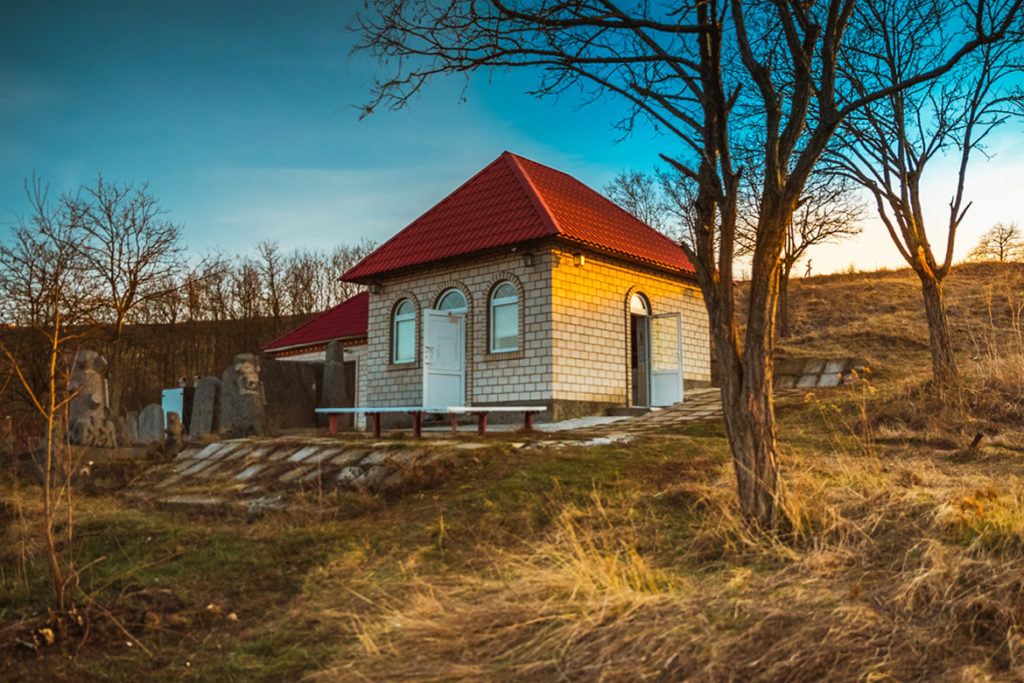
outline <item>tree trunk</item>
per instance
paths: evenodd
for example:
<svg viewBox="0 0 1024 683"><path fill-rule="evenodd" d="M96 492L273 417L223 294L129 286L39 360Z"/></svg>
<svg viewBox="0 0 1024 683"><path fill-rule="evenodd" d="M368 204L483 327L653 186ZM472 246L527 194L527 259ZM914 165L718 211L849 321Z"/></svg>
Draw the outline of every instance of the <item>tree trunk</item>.
<svg viewBox="0 0 1024 683"><path fill-rule="evenodd" d="M922 291L929 330L930 344L933 372L933 376L936 382L944 384L957 377L958 369L953 350L943 299L941 280L937 279L932 274L918 272L922 285Z"/></svg>
<svg viewBox="0 0 1024 683"><path fill-rule="evenodd" d="M754 323L758 330L748 330L744 352L740 354L736 328L727 307L719 300L714 289L710 289L705 297L719 368L724 421L734 465L741 513L751 525L763 531L775 531L784 512L780 482L772 388L772 366L771 319L761 318Z"/></svg>

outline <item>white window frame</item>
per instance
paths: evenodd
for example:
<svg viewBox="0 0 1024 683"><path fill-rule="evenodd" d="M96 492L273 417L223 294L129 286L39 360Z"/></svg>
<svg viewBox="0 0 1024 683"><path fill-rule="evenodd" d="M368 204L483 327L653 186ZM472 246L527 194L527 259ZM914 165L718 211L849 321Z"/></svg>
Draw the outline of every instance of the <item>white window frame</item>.
<svg viewBox="0 0 1024 683"><path fill-rule="evenodd" d="M392 322L392 332L391 359L393 364L402 364L414 362L416 357L415 343L416 335L416 312L415 305L410 298L404 298L397 303L393 309ZM398 358L399 342L399 324L411 322L412 348L412 352L408 358ZM411 312L401 313L398 311L407 303L411 306Z"/></svg>
<svg viewBox="0 0 1024 683"><path fill-rule="evenodd" d="M518 351L519 347L520 322L519 317L519 291L514 282L505 280L496 284L492 290L488 308L489 316L489 347L490 353L500 353ZM495 325L496 319L495 310L501 307L515 305L515 335L516 342L514 346L497 348L495 344ZM497 292L506 284L510 285L515 293L514 296L496 297Z"/></svg>
<svg viewBox="0 0 1024 683"><path fill-rule="evenodd" d="M448 288L438 298L436 306L436 310L444 310L452 313L467 312L468 303L465 295L459 288ZM459 307L446 309L441 307L445 300L453 294L457 294L462 300L462 305Z"/></svg>

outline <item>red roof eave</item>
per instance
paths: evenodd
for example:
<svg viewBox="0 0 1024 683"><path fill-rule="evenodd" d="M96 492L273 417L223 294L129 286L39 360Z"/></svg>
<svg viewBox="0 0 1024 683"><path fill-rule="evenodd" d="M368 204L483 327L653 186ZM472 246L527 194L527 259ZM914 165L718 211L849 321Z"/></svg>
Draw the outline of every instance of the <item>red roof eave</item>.
<svg viewBox="0 0 1024 683"><path fill-rule="evenodd" d="M336 339L340 340L366 338L368 326L369 293L362 292L322 313L311 320L279 337L262 347L263 352L279 352L284 350L327 343Z"/></svg>

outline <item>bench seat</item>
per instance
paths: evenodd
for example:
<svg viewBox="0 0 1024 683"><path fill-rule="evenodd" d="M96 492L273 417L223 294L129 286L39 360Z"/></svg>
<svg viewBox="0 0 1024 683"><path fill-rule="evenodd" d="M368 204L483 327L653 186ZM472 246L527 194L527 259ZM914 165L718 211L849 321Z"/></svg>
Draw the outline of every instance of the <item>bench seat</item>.
<svg viewBox="0 0 1024 683"><path fill-rule="evenodd" d="M318 408L315 413L328 415L329 424L328 431L332 434L337 433L338 416L344 414L365 414L371 417L374 438L379 438L381 433L380 416L384 413L406 413L413 416L413 433L416 438L422 437L422 414L450 414L453 435L457 433L457 416L461 414L470 414L478 417L478 435L486 435L487 415L492 412L524 412L524 430L533 430L532 419L533 415L546 410L546 406L459 406L437 407L413 406L397 407L393 406L383 407L364 406L364 407L330 408Z"/></svg>

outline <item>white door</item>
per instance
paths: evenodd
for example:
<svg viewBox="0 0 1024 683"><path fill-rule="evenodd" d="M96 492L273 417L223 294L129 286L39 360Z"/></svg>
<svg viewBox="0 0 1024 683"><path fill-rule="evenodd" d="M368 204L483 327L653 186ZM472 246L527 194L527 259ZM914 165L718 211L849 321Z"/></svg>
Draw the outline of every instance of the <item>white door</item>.
<svg viewBox="0 0 1024 683"><path fill-rule="evenodd" d="M424 370L423 405L427 407L438 408L463 405L465 401L465 314L460 312L441 311L428 309L423 311L423 366Z"/></svg>
<svg viewBox="0 0 1024 683"><path fill-rule="evenodd" d="M651 406L668 406L683 400L683 374L681 332L681 317L679 312L650 316Z"/></svg>

